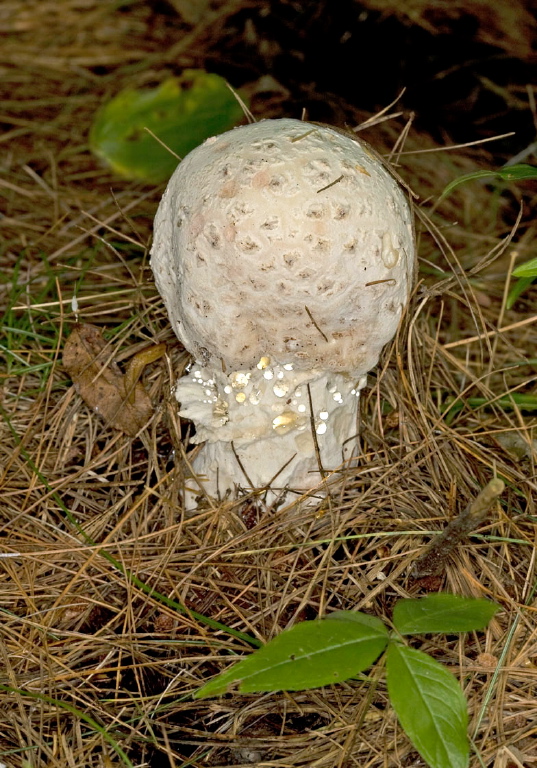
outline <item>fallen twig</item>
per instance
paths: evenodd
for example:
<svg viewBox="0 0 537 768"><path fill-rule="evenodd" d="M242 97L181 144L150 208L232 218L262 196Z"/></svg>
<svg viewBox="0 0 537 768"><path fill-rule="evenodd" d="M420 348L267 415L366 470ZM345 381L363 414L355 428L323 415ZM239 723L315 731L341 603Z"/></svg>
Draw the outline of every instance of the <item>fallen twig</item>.
<svg viewBox="0 0 537 768"><path fill-rule="evenodd" d="M453 520L448 524L441 534L430 543L423 554L416 561L412 570L412 577L417 580L434 578L442 575L447 561L459 544L485 519L492 504L505 488L504 482L498 478L494 478L485 486L474 500Z"/></svg>

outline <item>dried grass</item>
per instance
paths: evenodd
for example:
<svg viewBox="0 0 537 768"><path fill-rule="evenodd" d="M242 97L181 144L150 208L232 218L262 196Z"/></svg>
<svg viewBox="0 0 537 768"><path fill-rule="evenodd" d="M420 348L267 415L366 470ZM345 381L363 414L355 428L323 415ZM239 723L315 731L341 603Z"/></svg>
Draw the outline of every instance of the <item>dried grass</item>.
<svg viewBox="0 0 537 768"><path fill-rule="evenodd" d="M401 174L421 196L418 227L422 273L408 315L362 399L360 467L343 476L333 492L331 514L290 508L268 509L259 502L222 502L186 519L181 506L188 427L179 420L169 386L189 359L170 333L147 266L147 248L160 191L123 182L99 166L87 151L87 128L98 103L134 77L148 81L167 66L166 27L145 3L132 3L119 14L110 6L88 0L20 4L7 0L0 11L5 38L1 62L3 123L0 189L2 199L1 302L6 311L2 345L10 349L2 376L0 442L0 655L0 761L7 765L85 768L122 764L109 738L138 766L305 766L415 766L417 757L389 709L384 683L377 676L311 692L190 701L190 692L249 648L241 632L264 641L292 623L335 609L363 609L388 619L395 599L417 593L410 571L425 542L464 506L496 472L506 480L507 490L479 535L462 544L445 577L446 590L496 599L504 609L486 632L460 637L428 637L421 646L458 675L469 701L473 736L484 765L500 766L508 748L535 764L537 653L535 586L536 486L535 418L497 405L497 399L512 391L535 392L537 331L533 290L508 312L504 305L506 275L515 249L523 261L535 250L534 222L526 214L510 242L516 207L509 195L497 196L479 182L463 187L434 213L431 202L454 176L488 163L487 149L411 154L434 145L411 128L396 160ZM127 360L149 341L169 341L168 363L153 363L143 382L157 407L156 416L136 440L109 429L82 402L61 367L61 347L75 319L70 302L76 289L80 320L96 323L108 332L118 361ZM401 134L402 123L389 121L364 134L381 151L390 152ZM465 403L471 394L488 398L490 407L443 413L449 398ZM206 626L192 611L228 626L235 635ZM515 458L504 435L523 439L522 458ZM114 76L96 76L101 66L114 66Z"/></svg>

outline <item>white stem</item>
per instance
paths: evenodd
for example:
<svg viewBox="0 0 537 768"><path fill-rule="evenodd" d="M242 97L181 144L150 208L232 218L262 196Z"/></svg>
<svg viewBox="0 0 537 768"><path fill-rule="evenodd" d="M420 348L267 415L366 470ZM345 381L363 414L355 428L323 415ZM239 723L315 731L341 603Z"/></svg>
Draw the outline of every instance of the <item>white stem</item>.
<svg viewBox="0 0 537 768"><path fill-rule="evenodd" d="M349 375L315 370L306 371L294 370L291 364L271 364L267 357L262 357L254 370L236 371L226 374L208 369L197 363L177 383L175 393L181 405L180 415L193 421L196 427L195 443L205 443L193 462L194 473L210 496L218 498L244 490L270 488L265 499L269 502L287 492L300 495L321 483L324 474L344 467L355 453L359 391L365 385L366 377L353 378ZM187 507L195 506L194 500L201 492L192 479ZM323 495L321 486L316 498Z"/></svg>

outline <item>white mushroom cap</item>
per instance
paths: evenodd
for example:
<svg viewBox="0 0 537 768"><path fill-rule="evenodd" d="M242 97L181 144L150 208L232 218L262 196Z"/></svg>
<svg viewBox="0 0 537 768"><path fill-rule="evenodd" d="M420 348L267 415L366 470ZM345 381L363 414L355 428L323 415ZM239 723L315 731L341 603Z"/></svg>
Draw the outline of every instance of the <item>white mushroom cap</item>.
<svg viewBox="0 0 537 768"><path fill-rule="evenodd" d="M275 364L290 364L302 370L346 371L358 377L375 366L383 346L393 337L408 299L415 261L411 213L405 194L384 166L358 141L331 128L289 119L256 122L207 140L182 161L171 178L156 215L151 264L175 332L189 351L204 365L222 371L253 370L262 355Z"/></svg>

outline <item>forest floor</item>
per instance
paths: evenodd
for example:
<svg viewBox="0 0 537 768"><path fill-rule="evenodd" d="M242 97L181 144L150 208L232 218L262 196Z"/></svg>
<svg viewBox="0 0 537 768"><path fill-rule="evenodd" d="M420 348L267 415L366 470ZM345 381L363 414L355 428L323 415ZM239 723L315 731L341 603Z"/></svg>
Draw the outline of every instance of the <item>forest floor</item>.
<svg viewBox="0 0 537 768"><path fill-rule="evenodd" d="M507 309L513 266L536 256L535 185L472 181L437 204L445 185L462 174L497 166L506 140L452 148L440 127L435 137L414 122L410 109L395 104L380 120L373 115L389 101L363 106L319 89L314 81L283 82L275 64L285 44L258 32L271 4L246 2L106 3L90 0L4 2L0 13L0 122L0 310L2 317L0 415L0 763L11 768L92 768L125 765L160 767L247 766L380 768L423 765L390 709L384 682L367 677L312 691L193 700L191 693L251 647L248 636L264 642L293 623L339 609L361 609L389 621L395 600L437 589L496 600L502 608L485 632L417 638L414 642L457 675L469 703L472 765L514 768L537 765L536 489L537 437L537 289L531 287ZM358 466L341 473L332 490L330 511L293 502L274 509L255 494L211 504L188 518L182 506L191 428L179 418L171 387L190 359L171 331L148 264L153 217L164 188L121 179L99 162L88 149L88 131L98 107L123 87L151 85L188 66L236 77L248 92L254 117L303 117L352 127L384 155L414 192L420 274L403 324L362 393ZM61 362L64 344L77 323L97 325L119 370L148 345L166 343L166 355L146 366L141 379L154 410L134 437L106 424L78 393ZM424 546L497 475L507 488L478 529L460 543L435 580L416 582L411 571ZM532 122L533 92L518 84L510 93ZM248 45L257 53L248 78Z"/></svg>

